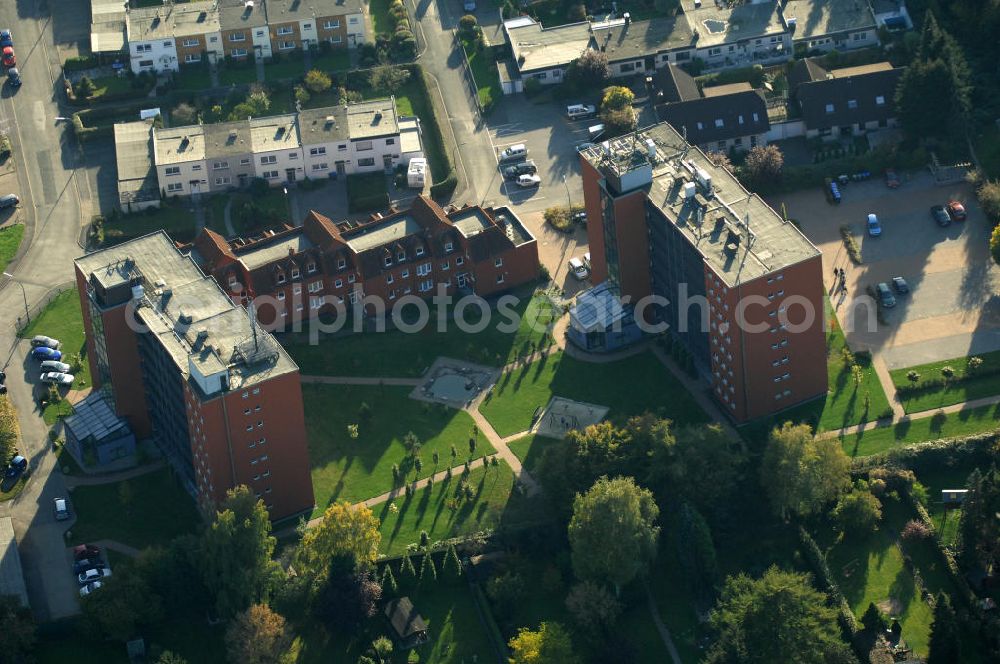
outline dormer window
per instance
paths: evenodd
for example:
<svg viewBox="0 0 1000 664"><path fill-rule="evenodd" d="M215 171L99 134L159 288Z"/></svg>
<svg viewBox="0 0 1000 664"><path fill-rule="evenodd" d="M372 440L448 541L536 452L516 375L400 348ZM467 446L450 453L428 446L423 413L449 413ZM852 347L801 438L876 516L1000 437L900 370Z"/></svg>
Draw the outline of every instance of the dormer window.
<svg viewBox="0 0 1000 664"><path fill-rule="evenodd" d="M300 274L299 268L295 267L291 269L291 275L293 279L299 278Z"/></svg>
<svg viewBox="0 0 1000 664"><path fill-rule="evenodd" d="M314 263L309 263L307 266L307 271L310 275L316 271L316 264Z"/></svg>
<svg viewBox="0 0 1000 664"><path fill-rule="evenodd" d="M397 254L397 259L400 263L401 262L405 261L406 257L405 251L399 251Z"/></svg>
<svg viewBox="0 0 1000 664"><path fill-rule="evenodd" d="M392 264L392 259L391 255L386 255L384 258L384 263L385 267L390 267Z"/></svg>
<svg viewBox="0 0 1000 664"><path fill-rule="evenodd" d="M451 252L453 249L453 244L452 242L449 242L445 243L444 248L446 252Z"/></svg>
<svg viewBox="0 0 1000 664"><path fill-rule="evenodd" d="M281 284L285 283L286 279L284 273L278 273L276 279L277 283Z"/></svg>
<svg viewBox="0 0 1000 664"><path fill-rule="evenodd" d="M423 256L424 252L423 247L421 246L417 246L415 252L417 257L418 256Z"/></svg>
<svg viewBox="0 0 1000 664"><path fill-rule="evenodd" d="M346 260L343 258L339 258L338 261L337 265L338 269L344 269L346 266Z"/></svg>

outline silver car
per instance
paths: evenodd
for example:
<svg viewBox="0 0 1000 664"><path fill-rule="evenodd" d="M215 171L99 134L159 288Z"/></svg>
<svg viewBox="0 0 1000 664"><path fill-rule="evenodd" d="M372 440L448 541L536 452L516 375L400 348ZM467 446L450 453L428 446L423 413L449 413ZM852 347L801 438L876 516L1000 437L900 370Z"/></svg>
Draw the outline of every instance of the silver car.
<svg viewBox="0 0 1000 664"><path fill-rule="evenodd" d="M43 335L36 335L31 340L32 347L46 347L54 349L58 349L61 343L56 339L51 338Z"/></svg>
<svg viewBox="0 0 1000 664"><path fill-rule="evenodd" d="M65 386L71 386L76 378L70 374L58 372L46 372L41 375L41 380L42 382Z"/></svg>
<svg viewBox="0 0 1000 664"><path fill-rule="evenodd" d="M54 360L48 360L41 362L40 369L42 374L52 372L63 373L65 374L70 372L71 368L69 364Z"/></svg>

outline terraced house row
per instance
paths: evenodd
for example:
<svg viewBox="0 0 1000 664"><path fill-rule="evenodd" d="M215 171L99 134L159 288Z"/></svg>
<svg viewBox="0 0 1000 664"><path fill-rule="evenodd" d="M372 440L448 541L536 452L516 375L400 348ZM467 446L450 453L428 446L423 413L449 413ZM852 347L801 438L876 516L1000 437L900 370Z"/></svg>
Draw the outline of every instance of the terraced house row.
<svg viewBox="0 0 1000 664"><path fill-rule="evenodd" d="M177 4L169 3L155 7L129 8L120 2L110 7L102 0L94 0L92 7L92 49L94 53L128 52L132 71L177 71L182 64L195 64L224 57L241 60L251 57L264 58L307 48L325 42L336 48L351 48L367 41L362 0L217 0Z"/></svg>

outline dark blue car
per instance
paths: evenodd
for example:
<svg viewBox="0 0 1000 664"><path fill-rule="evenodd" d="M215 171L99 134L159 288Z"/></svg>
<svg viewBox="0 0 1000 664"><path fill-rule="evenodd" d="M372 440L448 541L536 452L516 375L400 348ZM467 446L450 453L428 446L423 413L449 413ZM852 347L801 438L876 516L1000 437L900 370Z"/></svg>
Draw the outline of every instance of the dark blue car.
<svg viewBox="0 0 1000 664"><path fill-rule="evenodd" d="M4 47L13 46L12 32L9 30L2 30L0 33L0 48Z"/></svg>
<svg viewBox="0 0 1000 664"><path fill-rule="evenodd" d="M36 347L31 352L31 357L38 360L61 360L62 354L60 351L46 347Z"/></svg>
<svg viewBox="0 0 1000 664"><path fill-rule="evenodd" d="M20 455L16 455L11 461L5 473L5 478L17 478L27 469L28 465L27 459Z"/></svg>

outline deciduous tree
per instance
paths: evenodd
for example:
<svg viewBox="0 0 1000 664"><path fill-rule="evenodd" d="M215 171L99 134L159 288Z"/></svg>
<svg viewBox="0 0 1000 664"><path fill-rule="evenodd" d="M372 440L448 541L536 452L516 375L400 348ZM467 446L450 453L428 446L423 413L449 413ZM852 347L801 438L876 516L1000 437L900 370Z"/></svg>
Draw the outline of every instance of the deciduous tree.
<svg viewBox="0 0 1000 664"><path fill-rule="evenodd" d="M579 90L595 90L604 84L610 76L610 67L606 53L598 50L588 49L578 58L569 64L566 75L567 82L576 85Z"/></svg>
<svg viewBox="0 0 1000 664"><path fill-rule="evenodd" d="M820 440L815 439L809 426L804 424L796 425L786 423L780 428L776 428L771 432L761 465L761 482L769 498L775 513L784 518L792 514L801 515L813 514L838 497L841 492L849 486L849 474L850 462L838 441L834 439Z"/></svg>
<svg viewBox="0 0 1000 664"><path fill-rule="evenodd" d="M522 628L515 637L510 640L509 644L512 656L510 660L511 664L576 664L580 661L573 652L572 642L569 634L562 625L556 622L542 622L537 631Z"/></svg>
<svg viewBox="0 0 1000 664"><path fill-rule="evenodd" d="M620 617L623 607L621 603L608 588L592 581L584 581L575 585L570 591L566 599L566 606L576 622L586 630L594 630L605 631L611 629Z"/></svg>
<svg viewBox="0 0 1000 664"><path fill-rule="evenodd" d="M602 94L601 107L601 111L610 110L617 110L625 108L629 108L634 100L635 95L629 88L622 86L610 86L605 88Z"/></svg>
<svg viewBox="0 0 1000 664"><path fill-rule="evenodd" d="M205 531L202 543L202 566L205 584L216 599L216 610L222 616L230 616L244 610L253 604L267 599L281 573L280 566L272 559L276 540L271 534L271 524L266 507L247 487L242 485L227 492L227 497L212 523Z"/></svg>
<svg viewBox="0 0 1000 664"><path fill-rule="evenodd" d="M650 492L636 485L632 477L619 477L614 479L600 478L586 494L578 495L574 501L572 518L569 524L569 536L573 569L580 579L612 584L618 589L646 570L655 557L659 528L655 523L660 512Z"/></svg>
<svg viewBox="0 0 1000 664"><path fill-rule="evenodd" d="M14 596L0 595L0 664L18 664L29 660L30 654L36 641L36 626L30 610L21 606L19 597Z"/></svg>
<svg viewBox="0 0 1000 664"><path fill-rule="evenodd" d="M940 592L937 596L934 609L929 644L929 652L927 664L949 664L962 661L962 637L957 618L949 597L945 592Z"/></svg>
<svg viewBox="0 0 1000 664"><path fill-rule="evenodd" d="M254 604L236 616L227 629L225 639L228 658L231 664L280 664L291 643L292 639L283 617L264 604Z"/></svg>
<svg viewBox="0 0 1000 664"><path fill-rule="evenodd" d="M353 554L359 566L373 563L376 559L381 538L379 531L380 522L366 506L353 506L345 501L330 505L325 512L319 525L306 533L297 551L295 565L298 573L318 576L325 571L329 560L338 554L345 553Z"/></svg>
<svg viewBox="0 0 1000 664"><path fill-rule="evenodd" d="M825 595L813 588L806 575L784 571L772 566L757 580L743 574L727 579L709 622L718 635L704 662L708 664L736 662L750 664L771 664L777 662L817 662L827 664L845 664L856 661L840 635L835 609L829 606Z"/></svg>
<svg viewBox="0 0 1000 664"><path fill-rule="evenodd" d="M320 70L313 69L306 73L303 82L307 90L312 93L316 94L324 92L328 90L332 87L332 79L328 74Z"/></svg>
<svg viewBox="0 0 1000 664"><path fill-rule="evenodd" d="M150 591L148 584L136 573L126 567L119 568L113 576L103 581L99 591L91 593L82 599L81 605L84 622L87 633L124 642L135 636L140 626L152 625L162 619L162 605L159 597Z"/></svg>
<svg viewBox="0 0 1000 664"><path fill-rule="evenodd" d="M391 65L381 65L371 70L369 78L369 83L374 90L381 93L387 93L397 91L409 81L411 75L409 70L399 67Z"/></svg>
<svg viewBox="0 0 1000 664"><path fill-rule="evenodd" d="M779 147L775 145L755 146L748 153L744 162L743 169L746 175L753 185L759 186L763 183L773 182L780 179L783 167L783 155Z"/></svg>
<svg viewBox="0 0 1000 664"><path fill-rule="evenodd" d="M877 530L882 517L882 510L880 501L869 490L867 484L859 483L854 489L841 495L831 514L842 532L849 534L865 535Z"/></svg>
<svg viewBox="0 0 1000 664"><path fill-rule="evenodd" d="M315 581L312 604L313 615L330 630L351 632L355 630L366 620L374 615L382 595L382 589L370 565L357 565L354 556L349 553L341 553L334 556L331 560L326 574Z"/></svg>

